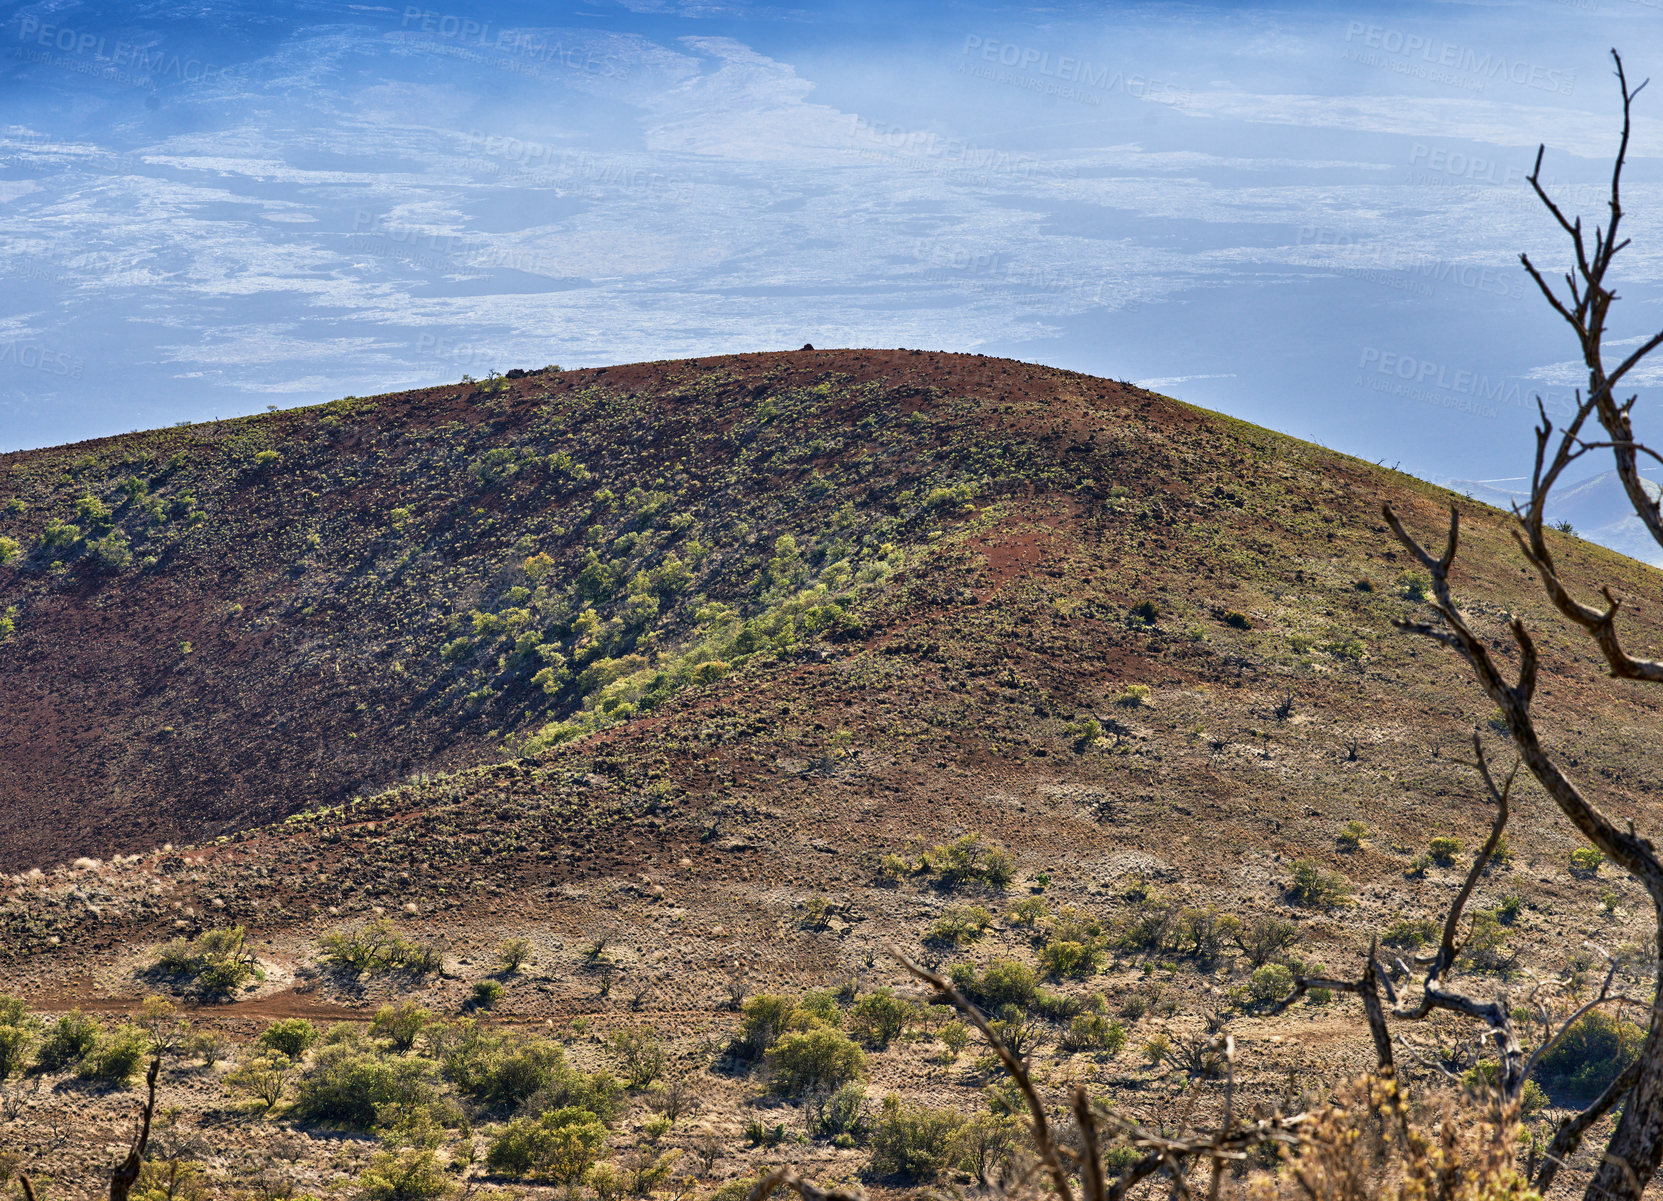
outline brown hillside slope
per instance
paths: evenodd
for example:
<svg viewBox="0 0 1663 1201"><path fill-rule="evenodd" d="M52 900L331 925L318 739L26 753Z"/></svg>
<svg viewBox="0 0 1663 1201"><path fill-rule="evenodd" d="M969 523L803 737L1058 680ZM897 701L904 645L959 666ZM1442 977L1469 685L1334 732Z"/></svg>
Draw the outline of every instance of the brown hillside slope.
<svg viewBox="0 0 1663 1201"><path fill-rule="evenodd" d="M536 968L510 980L492 1020L510 1026L590 1019L572 1054L605 1063L604 1031L643 1021L671 1043L676 1073L695 1075L728 1153L718 1177L779 1157L741 1143L744 1122L803 1121L741 1070L712 1060L738 1020L720 1008L731 978L757 989L901 984L884 946L947 962L1035 955L1007 906L1031 894L1098 915L1118 942L1101 975L1049 985L1072 995L1101 990L1133 1041L1119 1058L1065 1047L1066 1020L1040 1023L1049 1084L1084 1082L1134 1115L1164 1121L1202 1084L1133 1052L1148 1039L1194 1035L1224 1014L1245 1050L1241 1095L1266 1106L1369 1062L1368 1041L1343 1001L1268 1020L1244 999L1250 966L1232 952L1199 956L1177 930L1141 951L1126 941L1152 903L1293 920L1300 959L1348 972L1370 938L1447 902L1490 816L1463 761L1490 714L1457 662L1389 628L1390 618L1420 611L1376 513L1387 498L1421 531L1441 530L1448 494L1409 478L1109 381L976 356L845 351L738 357L527 378L506 395L463 397L454 389L8 460L7 488L29 507L5 518L19 539L180 447L208 466L149 495L192 489L201 520L130 530L135 564L96 570L80 544L60 571L39 550L10 566L4 601L20 609L4 662L7 812L12 846L48 860L284 810L311 811L185 849L0 883L0 987L47 1011L88 1003L119 1013L163 982L147 969L160 942L235 921L250 926L267 978L235 1005L193 1013L243 1039L272 1017L301 1013L323 1023L403 994L454 1016L505 935L532 938ZM1467 519L1458 591L1500 648L1508 603L1537 631L1544 730L1612 812L1652 826L1657 709L1643 692L1604 680L1584 647L1537 603L1494 511L1460 502ZM1642 942L1625 883L1568 872L1572 837L1539 793L1527 787L1513 824L1513 863L1482 882L1478 906L1521 898L1505 944L1544 979L1566 969L1582 936L1614 948ZM380 913L446 946L446 977L357 980L320 965L318 937ZM972 832L1011 848L1018 876L1009 892L951 893L912 870L918 850ZM872 1088L969 1110L983 1104L971 1056L944 1068L903 1042L872 1056ZM1568 572L1628 596L1636 646L1659 641L1653 570L1565 537ZM234 1164L264 1147L259 1129L227 1130L213 1073L181 1066L167 1093ZM124 629L157 676L135 704L96 685L109 671L78 625L91 612ZM64 1087L31 1100L22 1130L114 1122L131 1098ZM504 753L504 741L523 754L369 795L373 757L412 747L392 773ZM1290 898L1291 862L1303 856L1348 880L1356 903L1326 910ZM989 905L993 930L957 951L924 933L965 899ZM791 1153L828 1179L858 1170L868 1153L821 1140ZM346 1153L319 1131L296 1169L306 1188L326 1184ZM227 747L250 758L231 795L192 790ZM1451 866L1414 864L1440 835L1462 842ZM49 785L67 822L56 827L27 806ZM120 838L87 841L106 809L125 821ZM63 1168L70 1153L39 1135L30 1154ZM118 746L135 766L80 780ZM1337 841L1352 820L1367 828L1355 851ZM549 459L563 450L586 464L588 479ZM316 809L362 784L367 800ZM605 935L604 973L584 949Z"/></svg>
<svg viewBox="0 0 1663 1201"><path fill-rule="evenodd" d="M1347 711L1407 727L1428 710L1451 731L1482 715L1444 662L1388 631L1387 619L1406 611L1395 558L1374 514L1391 497L1431 526L1433 488L1106 380L980 357L851 351L748 356L525 377L496 395L450 387L0 458L0 529L26 551L0 572L0 610L15 607L15 632L0 649L0 850L33 863L198 838L389 784L418 771L502 757L494 738L522 735L595 702L575 680L553 699L530 680L546 661L514 651L523 628L564 651L574 678L586 661L573 622L590 605L605 619L628 604L628 579L701 538L707 554L678 593L657 591L658 613L607 647L611 660L652 665L697 637L699 604L722 600L757 615L777 535L794 535L811 573L829 550L861 569L886 541L908 558L896 584L854 589L856 620L796 631L792 643L913 644L912 659L970 683L1006 664L1051 683L1032 717L1057 723L1106 704L1119 683L1203 684L1297 692L1296 714L1321 721L1341 743L1382 729L1344 729ZM1467 566L1472 596L1510 602L1522 577L1491 519L1479 518ZM1586 546L1575 550L1627 594L1645 597L1651 573ZM554 557L540 600L510 604L532 553ZM111 528L132 548L117 570L97 563L99 539ZM510 628L474 640L469 614L508 610ZM1148 600L1161 610L1151 631L1127 625L1130 608ZM79 526L80 541L39 546L52 521ZM565 451L584 466L585 480L548 468L545 457ZM1268 713L1250 729L1208 731L1252 743L1277 722ZM597 549L611 578L577 582L587 555ZM1548 699L1572 703L1582 690L1566 656L1567 679ZM970 510L929 490L962 483ZM460 659L440 653L464 634L477 643ZM83 496L105 507L108 518L76 516ZM1246 632L1220 623L1231 609L1251 618Z"/></svg>

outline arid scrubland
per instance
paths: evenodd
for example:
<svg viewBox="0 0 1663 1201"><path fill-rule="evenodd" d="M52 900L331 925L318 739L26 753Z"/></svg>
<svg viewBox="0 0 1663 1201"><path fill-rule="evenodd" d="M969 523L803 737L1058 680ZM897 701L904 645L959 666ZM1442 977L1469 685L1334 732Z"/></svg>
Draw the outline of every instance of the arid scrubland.
<svg viewBox="0 0 1663 1201"><path fill-rule="evenodd" d="M1650 817L1657 702L1636 684L1608 681L1597 650L1522 568L1505 516L1391 472L1112 382L978 356L810 351L527 375L0 458L0 578L5 875L0 887L0 1186L54 1198L105 1196L159 1062L144 1155L131 1158L132 1197L720 1196L962 1188L1116 1201L1128 1189L1272 1197L1526 1198L1565 1123L1622 1078L1648 1039L1657 934L1644 887L1563 819L1564 800L1504 766L1521 727L1516 695L1473 687L1471 663L1533 673L1529 702L1559 761L1640 826ZM1531 534L1568 588L1647 597L1655 572L1539 524ZM1392 534L1444 528L1452 501L1462 516L1457 611L1447 567ZM1613 1108L1554 1167L1556 1193L1594 1178ZM1466 662L1413 634L1439 618L1469 641ZM1624 636L1655 646L1660 623L1635 603ZM1433 992L1471 1002L1465 1017L1424 1002Z"/></svg>

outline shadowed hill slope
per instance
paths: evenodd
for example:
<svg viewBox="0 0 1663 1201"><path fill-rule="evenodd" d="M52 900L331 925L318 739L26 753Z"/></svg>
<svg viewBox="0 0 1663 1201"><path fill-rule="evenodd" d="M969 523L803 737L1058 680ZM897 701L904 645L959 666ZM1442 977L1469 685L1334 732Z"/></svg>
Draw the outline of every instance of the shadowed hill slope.
<svg viewBox="0 0 1663 1201"><path fill-rule="evenodd" d="M980 730L946 719L970 764L1070 753L1065 724L1093 712L1110 732L1113 765L1170 776L1175 764L1142 763L1137 711L1112 703L1127 684L1296 693L1291 726L1266 712L1196 736L1222 789L1258 788L1277 776L1270 744L1319 721L1336 747L1397 730L1406 773L1433 740L1410 729L1429 717L1450 738L1482 713L1452 665L1390 632L1388 621L1413 607L1375 513L1388 496L1430 528L1438 491L1413 480L1116 383L998 359L898 351L803 352L524 375L0 458L0 529L19 549L0 571L0 603L13 629L0 649L0 850L28 864L199 839L383 787L416 773L493 760L654 714L685 689L708 689L728 671L781 674L807 655L904 667L909 687L942 690L908 715L991 707L1003 723ZM1478 521L1464 561L1478 593L1510 597L1520 573L1491 522ZM1588 546L1570 550L1632 593L1649 571ZM894 735L889 716L874 712L837 718L854 743ZM1547 636L1549 659L1581 654Z"/></svg>

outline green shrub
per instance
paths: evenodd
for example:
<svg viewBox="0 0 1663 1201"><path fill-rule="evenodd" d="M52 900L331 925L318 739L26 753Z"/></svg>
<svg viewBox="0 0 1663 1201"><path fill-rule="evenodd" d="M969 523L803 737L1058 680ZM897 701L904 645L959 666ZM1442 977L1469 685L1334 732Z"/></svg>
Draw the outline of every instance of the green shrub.
<svg viewBox="0 0 1663 1201"><path fill-rule="evenodd" d="M1335 840L1340 850L1347 852L1355 852L1361 848L1369 832L1367 826L1358 821L1353 820L1347 822Z"/></svg>
<svg viewBox="0 0 1663 1201"><path fill-rule="evenodd" d="M1429 844L1429 852L1434 862L1440 866L1448 867L1454 864L1462 849L1460 841L1449 837L1439 837L1431 840Z"/></svg>
<svg viewBox="0 0 1663 1201"><path fill-rule="evenodd" d="M298 1018L277 1020L271 1024L260 1034L258 1041L261 1045L292 1060L299 1060L318 1039L319 1031L309 1020Z"/></svg>
<svg viewBox="0 0 1663 1201"><path fill-rule="evenodd" d="M432 1102L437 1094L432 1080L433 1064L415 1057L386 1057L343 1043L321 1047L296 1082L295 1113L304 1120L328 1122L366 1131L376 1126L378 1111L386 1107L407 1110Z"/></svg>
<svg viewBox="0 0 1663 1201"><path fill-rule="evenodd" d="M919 1183L932 1183L941 1179L958 1162L955 1155L957 1136L966 1119L954 1110L904 1104L894 1094L885 1098L871 1134L872 1170L877 1176L896 1177Z"/></svg>
<svg viewBox="0 0 1663 1201"><path fill-rule="evenodd" d="M815 1022L833 1028L841 1027L842 1016L838 1006L838 997L829 992L821 990L810 990L796 1005L797 1010L810 1016ZM849 1000L854 1000L854 982L850 981L845 987L850 990Z"/></svg>
<svg viewBox="0 0 1663 1201"><path fill-rule="evenodd" d="M1123 949L1149 952L1176 948L1178 924L1182 910L1179 905L1150 891L1140 883L1135 891L1129 891L1126 899L1131 902L1130 909L1117 921L1114 944Z"/></svg>
<svg viewBox="0 0 1663 1201"><path fill-rule="evenodd" d="M594 1192L598 1201L617 1201L630 1192L636 1178L635 1174L610 1162L604 1161L595 1164L589 1171L586 1181Z"/></svg>
<svg viewBox="0 0 1663 1201"><path fill-rule="evenodd" d="M21 1074L26 1064L28 1055L35 1038L34 1030L20 1019L16 1022L0 1023L0 1083L15 1074Z"/></svg>
<svg viewBox="0 0 1663 1201"><path fill-rule="evenodd" d="M1164 1034L1158 1033L1145 1041L1141 1048L1145 1060L1151 1067L1155 1067L1165 1061L1172 1052L1171 1040Z"/></svg>
<svg viewBox="0 0 1663 1201"><path fill-rule="evenodd" d="M92 539L87 542L87 551L92 562L101 569L109 571L118 571L128 566L132 560L131 543L121 531L117 530L100 539Z"/></svg>
<svg viewBox="0 0 1663 1201"><path fill-rule="evenodd" d="M967 481L962 481L954 485L933 487L926 495L924 502L925 509L938 509L959 510L970 504L977 492L977 484Z"/></svg>
<svg viewBox="0 0 1663 1201"><path fill-rule="evenodd" d="M944 888L953 889L975 884L1002 890L1008 887L1014 878L1014 862L1008 851L999 846L986 844L980 834L968 834L951 843L935 846L925 857L925 866L933 873Z"/></svg>
<svg viewBox="0 0 1663 1201"><path fill-rule="evenodd" d="M1077 751L1083 752L1103 738L1103 728L1095 718L1088 718L1066 724L1065 732Z"/></svg>
<svg viewBox="0 0 1663 1201"><path fill-rule="evenodd" d="M1590 877L1597 875L1604 861L1604 854L1595 847L1585 846L1573 850L1570 854L1571 871L1579 876Z"/></svg>
<svg viewBox="0 0 1663 1201"><path fill-rule="evenodd" d="M438 951L429 946L404 938L389 919L382 917L361 927L327 933L319 941L320 955L327 963L361 974L375 974L396 969L427 975L440 967Z"/></svg>
<svg viewBox="0 0 1663 1201"><path fill-rule="evenodd" d="M1132 708L1147 704L1152 694L1150 687L1142 684L1132 684L1127 686L1113 699L1113 703L1118 706Z"/></svg>
<svg viewBox="0 0 1663 1201"><path fill-rule="evenodd" d="M451 1177L440 1164L437 1152L433 1147L411 1146L385 1149L375 1153L366 1168L357 1178L353 1195L359 1201L435 1201L454 1196L456 1187Z"/></svg>
<svg viewBox="0 0 1663 1201"><path fill-rule="evenodd" d="M1239 630L1248 630L1252 628L1251 622L1247 615L1238 611L1227 611L1222 618L1223 624Z"/></svg>
<svg viewBox="0 0 1663 1201"><path fill-rule="evenodd" d="M951 1057L956 1058L962 1051L969 1039L969 1028L960 1021L951 1021L944 1024L937 1032L937 1036L947 1049Z"/></svg>
<svg viewBox="0 0 1663 1201"><path fill-rule="evenodd" d="M1484 911L1475 915L1466 940L1460 947L1460 965L1471 970L1505 973L1510 971L1517 957L1516 953L1509 953L1504 949L1508 933L1495 911Z"/></svg>
<svg viewBox="0 0 1663 1201"><path fill-rule="evenodd" d="M113 518L111 510L98 498L87 493L76 502L75 519L85 526L98 527L109 525Z"/></svg>
<svg viewBox="0 0 1663 1201"><path fill-rule="evenodd" d="M849 1083L832 1092L809 1100L811 1133L835 1139L842 1135L858 1141L867 1135L868 1117L865 1090L859 1083Z"/></svg>
<svg viewBox="0 0 1663 1201"><path fill-rule="evenodd" d="M187 980L203 993L212 996L226 996L236 992L257 975L257 959L247 943L246 929L240 925L205 931L190 943L180 939L172 940L158 951L151 970L164 975Z"/></svg>
<svg viewBox="0 0 1663 1201"><path fill-rule="evenodd" d="M1538 1073L1548 1089L1579 1097L1589 1097L1602 1092L1638 1055L1646 1034L1639 1025L1613 1016L1602 1010L1592 1010L1572 1024L1561 1041L1539 1060Z"/></svg>
<svg viewBox="0 0 1663 1201"><path fill-rule="evenodd" d="M816 1026L833 1024L829 1015L814 1008L806 1008L789 998L773 994L759 994L744 1003L741 1030L729 1050L742 1058L753 1059L760 1057L785 1033L810 1029Z"/></svg>
<svg viewBox="0 0 1663 1201"><path fill-rule="evenodd" d="M574 1105L585 1108L607 1122L615 1121L623 1106L623 1088L609 1072L580 1073L568 1066L563 1049L556 1042L515 1032L490 1032L470 1018L428 1029L428 1037L443 1076L457 1087L458 1092L488 1112L509 1112L533 1104L539 1109L556 1109Z"/></svg>
<svg viewBox="0 0 1663 1201"><path fill-rule="evenodd" d="M371 1036L386 1038L395 1052L405 1053L411 1050L423 1030L431 1021L432 1015L429 1010L413 1002L402 1001L382 1006L375 1015L369 1029Z"/></svg>
<svg viewBox="0 0 1663 1201"><path fill-rule="evenodd" d="M8 564L19 556L21 552L21 545L12 537L0 536L0 565Z"/></svg>
<svg viewBox="0 0 1663 1201"><path fill-rule="evenodd" d="M40 545L49 552L55 552L72 546L80 540L82 532L80 527L52 518L45 525L40 536Z"/></svg>
<svg viewBox="0 0 1663 1201"><path fill-rule="evenodd" d="M1294 975L1286 965L1278 963L1268 963L1251 972L1248 984L1248 995L1255 1003L1263 1005L1275 1003L1285 998L1293 991L1295 984Z"/></svg>
<svg viewBox="0 0 1663 1201"><path fill-rule="evenodd" d="M485 1009L492 1009L498 1004L504 993L503 985L495 980L488 979L476 982L472 987L471 1002L475 1007Z"/></svg>
<svg viewBox="0 0 1663 1201"><path fill-rule="evenodd" d="M773 1073L772 1088L787 1095L797 1095L811 1089L834 1089L865 1075L865 1055L855 1043L838 1031L819 1027L802 1032L788 1034L778 1040L767 1055Z"/></svg>
<svg viewBox="0 0 1663 1201"><path fill-rule="evenodd" d="M77 1074L85 1079L125 1087L138 1072L149 1054L151 1041L143 1029L131 1023L125 1023L115 1029L102 1032L78 1063Z"/></svg>
<svg viewBox="0 0 1663 1201"><path fill-rule="evenodd" d="M1016 960L1000 959L992 962L979 975L973 965L965 964L957 965L951 972L953 982L966 997L987 1008L996 1009L1012 1003L1022 1009L1032 1008L1036 1001L1039 987L1038 977L1034 970Z"/></svg>
<svg viewBox="0 0 1663 1201"><path fill-rule="evenodd" d="M1311 859L1298 859L1291 866L1292 876L1289 891L1294 900L1308 906L1320 908L1333 908L1348 903L1352 891L1349 882L1340 874L1323 870Z"/></svg>
<svg viewBox="0 0 1663 1201"><path fill-rule="evenodd" d="M544 1177L557 1184L575 1186L596 1162L607 1138L606 1127L595 1114L575 1106L548 1111L535 1118L517 1118L502 1127L491 1140L487 1153L487 1164L494 1171L512 1175Z"/></svg>
<svg viewBox="0 0 1663 1201"><path fill-rule="evenodd" d="M982 905L956 904L947 906L931 925L925 935L925 940L957 948L979 940L994 920L993 914Z"/></svg>
<svg viewBox="0 0 1663 1201"><path fill-rule="evenodd" d="M1408 949L1417 949L1438 941L1441 936L1441 926L1430 917L1400 919L1387 928L1382 937L1384 943L1391 946Z"/></svg>
<svg viewBox="0 0 1663 1201"><path fill-rule="evenodd" d="M858 1037L881 1050L886 1048L903 1033L909 1023L916 1015L915 1007L897 997L890 988L880 988L860 998L851 1012L850 1029Z"/></svg>
<svg viewBox="0 0 1663 1201"><path fill-rule="evenodd" d="M292 1062L283 1054L274 1053L252 1057L226 1075L225 1082L228 1088L258 1099L268 1111L282 1098L292 1071Z"/></svg>
<svg viewBox="0 0 1663 1201"><path fill-rule="evenodd" d="M877 882L886 886L896 886L902 879L913 876L920 868L897 854L889 853L881 856L877 872Z"/></svg>
<svg viewBox="0 0 1663 1201"><path fill-rule="evenodd" d="M1096 945L1065 939L1049 941L1039 952L1039 961L1045 971L1056 977L1081 977L1094 974L1102 966L1103 950Z"/></svg>
<svg viewBox="0 0 1663 1201"><path fill-rule="evenodd" d="M1257 968L1277 957L1297 943L1300 929L1293 921L1273 915L1256 914L1229 931L1231 939L1247 958L1251 967Z"/></svg>
<svg viewBox="0 0 1663 1201"><path fill-rule="evenodd" d="M1049 915L1049 905L1040 897L1029 897L1016 902L1007 912L1007 920L1016 925L1031 928L1035 927Z"/></svg>
<svg viewBox="0 0 1663 1201"><path fill-rule="evenodd" d="M637 1091L645 1090L661 1078L669 1060L669 1055L650 1027L643 1026L623 1027L614 1032L610 1040L614 1051L623 1063L625 1079L630 1089Z"/></svg>
<svg viewBox="0 0 1663 1201"><path fill-rule="evenodd" d="M1117 1055L1127 1044L1127 1033L1123 1024L1100 1013L1088 1013L1075 1016L1062 1039L1062 1046L1068 1050L1102 1050Z"/></svg>
<svg viewBox="0 0 1663 1201"><path fill-rule="evenodd" d="M499 947L497 954L499 966L505 974L515 974L535 959L534 949L529 940L522 937L515 937L504 941Z"/></svg>
<svg viewBox="0 0 1663 1201"><path fill-rule="evenodd" d="M1366 650L1366 645L1360 637L1351 637L1336 640L1323 644L1322 649L1336 658L1356 661L1362 658Z"/></svg>
<svg viewBox="0 0 1663 1201"><path fill-rule="evenodd" d="M95 1018L78 1010L73 1010L61 1016L50 1028L38 1052L37 1061L41 1068L49 1071L60 1070L80 1063L92 1050L103 1032L102 1024Z"/></svg>

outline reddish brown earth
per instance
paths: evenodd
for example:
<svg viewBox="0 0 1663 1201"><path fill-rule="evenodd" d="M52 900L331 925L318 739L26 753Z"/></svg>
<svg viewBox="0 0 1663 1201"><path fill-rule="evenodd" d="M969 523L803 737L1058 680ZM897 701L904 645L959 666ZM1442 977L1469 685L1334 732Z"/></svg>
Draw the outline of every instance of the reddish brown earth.
<svg viewBox="0 0 1663 1201"><path fill-rule="evenodd" d="M1301 959L1347 973L1374 935L1447 902L1491 816L1467 760L1474 726L1497 757L1506 751L1462 665L1390 623L1428 615L1378 514L1384 500L1432 539L1456 502L1466 523L1456 582L1463 605L1506 657L1505 612L1524 617L1544 654L1539 709L1555 750L1613 813L1655 825L1656 701L1612 681L1531 590L1499 514L1405 476L1120 384L998 359L897 351L820 351L669 362L523 378L497 396L454 387L0 458L0 496L25 500L0 526L28 549L86 493L106 500L135 561L111 572L78 545L62 569L36 548L0 571L0 608L19 607L0 702L0 847L21 868L131 850L139 857L0 883L0 986L44 1013L75 1004L120 1014L155 984L143 971L159 942L231 922L247 924L273 974L249 999L194 1011L243 1037L275 1016L364 1017L401 994L455 1015L501 937L524 933L540 950L492 1019L523 1026L592 1016L597 1033L568 1038L575 1054L605 1060L598 1031L643 1020L674 1044L674 1066L712 1089L708 1119L733 1145L717 1180L770 1159L739 1138L745 1120L800 1119L713 1064L738 1018L721 1007L730 978L761 988L908 985L886 946L945 963L1035 952L1006 909L1023 895L1086 908L1120 930L1138 882L1183 906L1296 921ZM611 591L588 600L603 625L624 611L626 579L708 551L654 618L613 648L660 669L708 634L710 601L762 623L782 602L767 584L780 535L795 538L811 582L840 560L885 570L838 593L842 615L747 654L722 679L679 684L615 725L516 755L526 734L584 711L581 695L547 696L504 640L445 659L460 614L511 612L533 552L553 559L532 625L576 664L581 643L557 591L576 588L590 547L625 565ZM1048 1088L1081 1082L1145 1117L1216 1101L1210 1085L1144 1062L1137 1048L1158 1034L1190 1035L1222 1014L1244 1047L1243 1095L1266 1106L1369 1064L1368 1043L1344 999L1270 1018L1239 1001L1249 968L1233 953L1209 962L1178 948L1115 950L1101 975L1055 988L1103 992L1112 1015L1155 993L1119 1058L1065 1053L1050 1027L1042 1053ZM1515 858L1480 884L1479 904L1524 900L1509 943L1543 980L1562 972L1581 937L1643 953L1640 891L1609 873L1581 880L1566 867L1575 839L1539 792L1526 786L1510 836ZM317 937L379 910L447 947L445 977L356 982L319 968ZM1019 875L1009 894L947 895L923 878L881 879L882 855L909 855L970 831L1012 849ZM936 1067L931 1033L873 1056L872 1088L971 1110L987 1081L968 1061ZM1622 594L1633 646L1660 642L1655 571L1568 537L1558 539L1569 576ZM955 953L922 939L944 906L984 902L998 919L987 939ZM1350 881L1355 903L1325 911L1289 897L1290 861L1304 856ZM134 474L169 503L188 492L205 518L148 523L113 502ZM469 473L494 448L580 459L590 480L527 466L496 480ZM814 1142L796 1154L828 1178L859 1172L868 1153ZM604 992L581 949L599 932L614 935L615 975ZM1461 839L1457 865L1410 870L1433 836ZM812 897L839 907L826 929L803 922ZM1336 843L1348 820L1368 827L1361 850ZM186 1104L225 1103L195 1075ZM631 488L674 497L656 513Z"/></svg>

